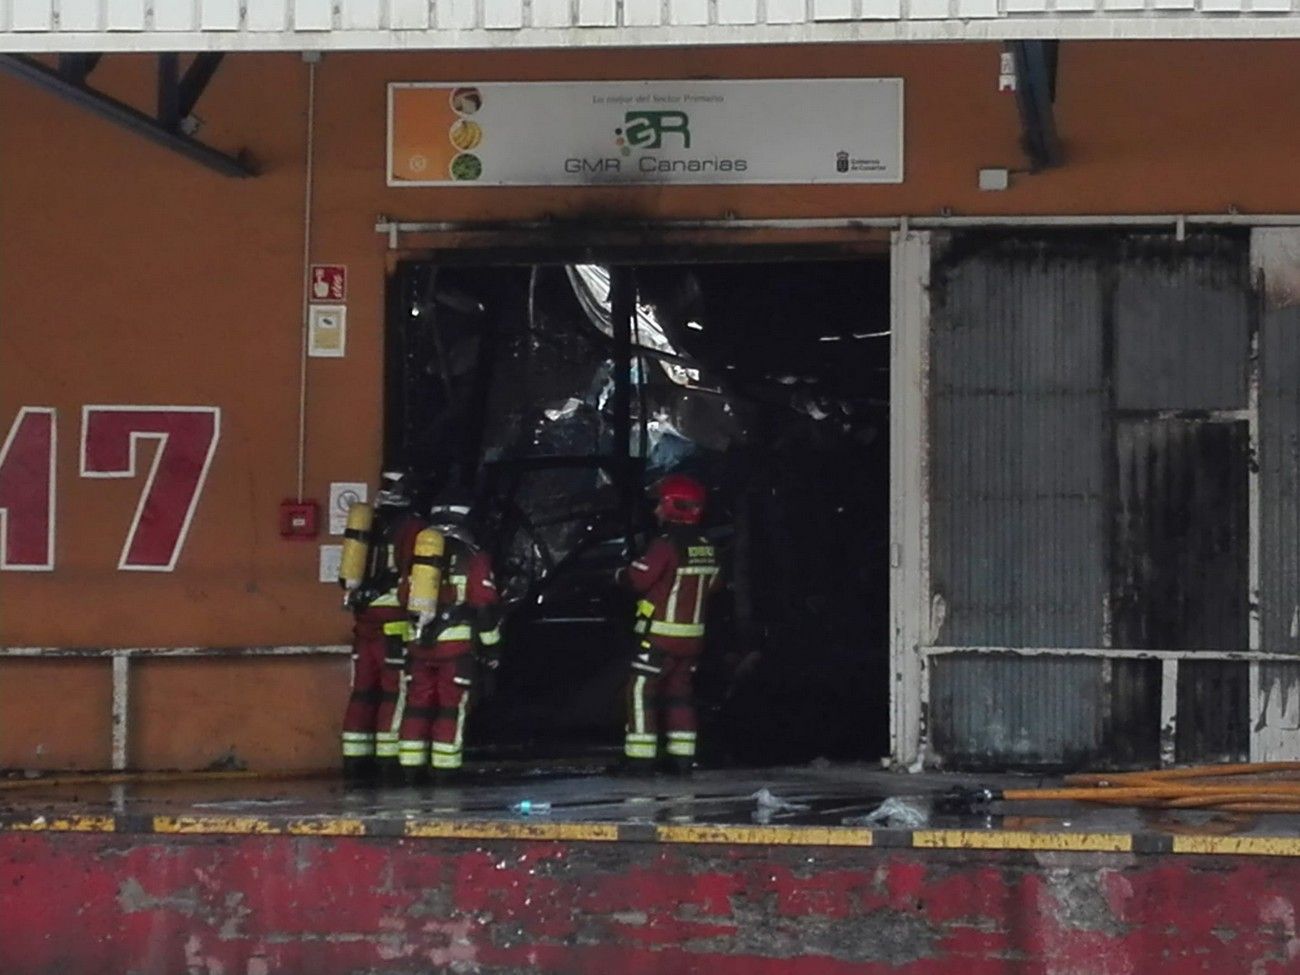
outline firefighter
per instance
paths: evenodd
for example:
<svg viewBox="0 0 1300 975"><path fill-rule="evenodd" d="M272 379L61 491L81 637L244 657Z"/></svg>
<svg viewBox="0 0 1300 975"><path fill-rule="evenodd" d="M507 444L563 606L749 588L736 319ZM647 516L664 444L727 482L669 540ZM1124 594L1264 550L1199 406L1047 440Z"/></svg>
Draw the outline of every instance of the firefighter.
<svg viewBox="0 0 1300 975"><path fill-rule="evenodd" d="M437 545L440 576L435 607L414 618L413 637L409 650L409 686L407 704L401 725L399 755L407 783L423 783L431 769L434 782L449 782L462 767L465 725L480 666L494 671L499 664L501 647L500 604L489 554L482 548L472 525L470 506L455 498L434 504L428 516L429 532L441 535Z"/></svg>
<svg viewBox="0 0 1300 975"><path fill-rule="evenodd" d="M349 512L339 581L345 592L345 606L354 612L351 693L343 720L342 747L344 775L351 782L369 781L381 772L392 779L398 758L398 733L405 689L404 666L409 626L405 600L414 541L424 522L413 512L413 485L411 475L397 471L383 472L373 508L363 503L354 504Z"/></svg>
<svg viewBox="0 0 1300 975"><path fill-rule="evenodd" d="M661 479L656 488L658 503L654 513L663 530L642 555L619 573L620 580L637 594L636 649L631 665L623 769L632 773L653 771L659 752L660 731L662 726L669 771L689 776L696 751L697 722L693 696L693 679L704 641L707 596L718 587L721 571L716 549L698 531L708 493L702 483L685 474L673 474Z"/></svg>

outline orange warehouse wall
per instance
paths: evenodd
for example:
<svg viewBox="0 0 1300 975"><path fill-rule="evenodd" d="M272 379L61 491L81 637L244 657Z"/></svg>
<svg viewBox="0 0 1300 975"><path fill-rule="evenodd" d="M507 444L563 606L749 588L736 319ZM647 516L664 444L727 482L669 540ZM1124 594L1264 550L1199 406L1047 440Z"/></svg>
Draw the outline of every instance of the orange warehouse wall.
<svg viewBox="0 0 1300 975"><path fill-rule="evenodd" d="M213 659L136 661L132 670L131 745L133 756L146 759L146 764L166 768L228 764L258 768L311 768L332 764L338 753L338 723L347 697L349 669L346 659L280 659L229 660Z"/></svg>
<svg viewBox="0 0 1300 975"><path fill-rule="evenodd" d="M1024 167L1014 97L997 91L998 45L847 46L621 51L328 54L318 67L312 260L349 266L347 358L309 361L305 494L324 502L330 480L373 480L380 458L383 293L387 242L373 231L376 215L441 220L568 218L805 217L955 213L1297 211L1300 196L1291 178L1300 143L1289 109L1300 100L1297 42L1063 44L1056 111L1068 162L1050 173L1016 175L1006 193L978 192L975 172L985 166ZM24 405L58 408L56 569L0 573L0 645L144 646L342 643L349 630L335 588L317 582L317 545L279 540L276 505L295 492L301 325L305 123L308 67L296 55L228 55L198 106L202 140L225 151L248 148L262 171L254 180L227 179L15 79L0 78L0 435ZM905 182L895 186L668 187L388 189L384 182L386 81L899 76L905 78ZM317 716L322 699L339 706L340 666L318 661L158 663L141 668L134 699L140 724L132 757L142 763L204 763L213 747L238 746L258 761L294 763L332 750L332 714ZM203 405L222 409L222 436L183 551L172 572L122 572L115 566L144 478L83 479L77 463L84 404ZM69 663L75 703L62 683L31 676L40 663L0 663L0 763L101 760L106 677ZM221 730L242 719L231 701L255 691L281 694L304 722L294 742L262 749ZM149 111L154 98L152 57L107 56L91 77L95 86Z"/></svg>
<svg viewBox="0 0 1300 975"><path fill-rule="evenodd" d="M111 673L109 661L79 660L21 660L0 660L0 767L103 768L109 764L111 751Z"/></svg>

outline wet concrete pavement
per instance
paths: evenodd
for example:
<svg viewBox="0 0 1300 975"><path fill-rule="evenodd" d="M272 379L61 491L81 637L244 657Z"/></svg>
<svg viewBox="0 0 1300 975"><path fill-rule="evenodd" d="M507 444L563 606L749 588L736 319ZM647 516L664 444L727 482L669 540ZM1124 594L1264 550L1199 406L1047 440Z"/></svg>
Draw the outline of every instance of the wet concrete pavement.
<svg viewBox="0 0 1300 975"><path fill-rule="evenodd" d="M411 821L663 825L682 824L790 827L867 827L879 830L1021 830L1063 833L1129 833L1300 836L1300 816L1231 814L1199 811L1146 810L1068 802L998 802L962 811L943 800L952 790L1054 787L1060 782L1050 777L937 773L901 774L866 765L821 765L760 769L701 770L691 778L611 778L601 763L549 763L541 765L498 765L469 767L456 785L424 788L346 789L337 777L244 778L135 784L68 783L0 781L0 823L38 822L70 817L251 817L269 822L328 823L341 817L366 823L399 825ZM901 801L903 816L871 817L890 796ZM523 800L532 804L528 816L515 810Z"/></svg>

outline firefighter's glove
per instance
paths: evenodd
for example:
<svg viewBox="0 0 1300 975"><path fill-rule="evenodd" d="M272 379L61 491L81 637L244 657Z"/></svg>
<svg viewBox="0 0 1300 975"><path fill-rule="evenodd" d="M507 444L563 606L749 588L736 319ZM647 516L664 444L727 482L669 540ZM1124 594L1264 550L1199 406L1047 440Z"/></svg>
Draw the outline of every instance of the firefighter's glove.
<svg viewBox="0 0 1300 975"><path fill-rule="evenodd" d="M348 591L345 597L345 601L349 608L355 611L366 608L380 594L371 587L367 586L358 586Z"/></svg>
<svg viewBox="0 0 1300 975"><path fill-rule="evenodd" d="M502 635L499 620L488 629L480 629L478 636L478 657L483 666L489 670L496 670L500 664Z"/></svg>
<svg viewBox="0 0 1300 975"><path fill-rule="evenodd" d="M659 676L662 672L662 654L649 645L643 643L639 647L631 662L631 669L636 673L648 676Z"/></svg>
<svg viewBox="0 0 1300 975"><path fill-rule="evenodd" d="M385 663L389 666L407 669L409 657L405 640L403 635L385 633Z"/></svg>
<svg viewBox="0 0 1300 975"><path fill-rule="evenodd" d="M428 611L422 611L417 614L413 614L412 618L411 633L411 638L413 642L422 642L427 632L431 632L430 627L437 618L436 614Z"/></svg>

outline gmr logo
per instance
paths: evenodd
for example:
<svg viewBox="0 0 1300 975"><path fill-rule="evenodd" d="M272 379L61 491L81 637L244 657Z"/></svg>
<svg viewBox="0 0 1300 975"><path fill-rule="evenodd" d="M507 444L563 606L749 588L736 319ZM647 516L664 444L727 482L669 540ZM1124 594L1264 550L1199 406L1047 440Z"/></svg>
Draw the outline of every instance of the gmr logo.
<svg viewBox="0 0 1300 975"><path fill-rule="evenodd" d="M682 141L682 148L689 149L691 145L688 114L680 111L630 111L625 114L624 126L615 130L616 142L622 149L624 156L630 152L628 145L641 149L657 149L662 147L665 135L678 135Z"/></svg>

